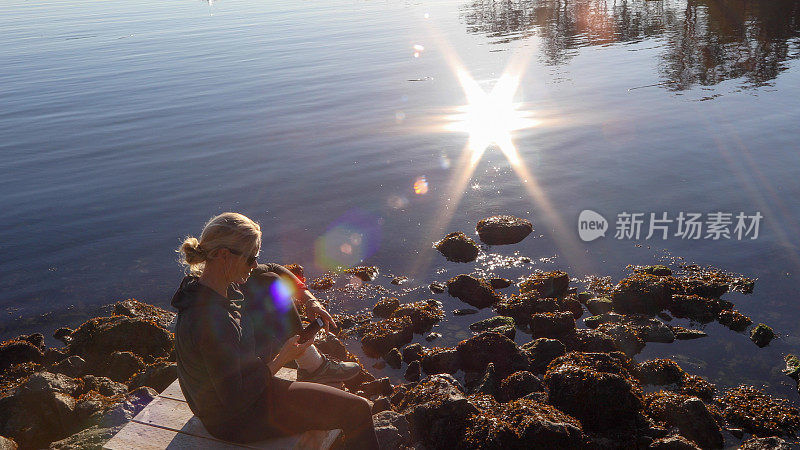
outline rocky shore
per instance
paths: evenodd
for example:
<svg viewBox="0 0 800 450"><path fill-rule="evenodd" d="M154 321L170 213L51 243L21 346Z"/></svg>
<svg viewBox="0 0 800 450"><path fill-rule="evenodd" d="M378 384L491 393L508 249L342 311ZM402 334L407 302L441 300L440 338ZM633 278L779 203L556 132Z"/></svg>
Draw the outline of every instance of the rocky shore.
<svg viewBox="0 0 800 450"><path fill-rule="evenodd" d="M733 290L749 294L755 288L752 280L690 265L631 267L630 275L614 283L594 280L580 293L565 271L534 272L514 281L502 278L483 279L477 273L464 273L415 290L415 300L403 303L387 290L370 311L336 313L337 334L318 334L317 348L332 358L362 362L362 373L343 388L372 400L376 429L383 448L584 448L589 449L634 448L667 449L725 448L772 449L794 448L800 424L800 412L787 400L774 398L755 386L742 385L723 391L704 378L689 373L673 360L661 358L638 362L633 359L649 342L667 343L706 336L703 331L669 324L677 317L701 324L716 321L735 332L748 332L755 346L766 347L775 336L774 330L740 313L723 295ZM173 335L169 328L175 314L131 299L115 304L112 315L90 319L75 330L60 328L52 336L63 345L47 348L43 334L21 336L0 344L0 436L0 448L98 448L176 378ZM482 220L475 229L483 245L509 245L521 241L533 230L529 222L508 215ZM468 326L471 336L450 347L434 346L442 336L431 329L449 316L467 316L482 310L495 313ZM482 247L462 232L452 232L433 245L451 262L471 262L477 257ZM343 278L367 284L373 282L380 270L375 267L356 267L308 281L310 289L332 293ZM800 359L787 354L784 372L797 381ZM391 367L403 377L377 378L366 367ZM392 285L409 283L407 277L393 277ZM413 341L421 335L430 346ZM444 305L462 305L448 312ZM355 349L367 356L359 361ZM302 276L301 266L291 268Z"/></svg>

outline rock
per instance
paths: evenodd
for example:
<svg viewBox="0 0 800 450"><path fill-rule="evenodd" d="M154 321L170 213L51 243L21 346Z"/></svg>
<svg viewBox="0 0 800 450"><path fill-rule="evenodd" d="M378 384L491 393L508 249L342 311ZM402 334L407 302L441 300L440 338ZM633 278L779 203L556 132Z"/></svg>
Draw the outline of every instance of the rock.
<svg viewBox="0 0 800 450"><path fill-rule="evenodd" d="M490 278L489 282L493 289L503 289L511 286L513 283L512 281L505 278Z"/></svg>
<svg viewBox="0 0 800 450"><path fill-rule="evenodd" d="M649 266L646 266L635 270L636 272L659 276L667 276L672 275L672 270L667 267L663 265L653 265Z"/></svg>
<svg viewBox="0 0 800 450"><path fill-rule="evenodd" d="M94 367L105 360L107 356L116 351L124 352L129 351L141 357L168 357L174 345L174 335L167 330L148 320L117 315L110 317L99 317L91 319L83 324L73 332L69 350L70 355L79 355L85 359L90 367Z"/></svg>
<svg viewBox="0 0 800 450"><path fill-rule="evenodd" d="M684 318L689 318L700 323L708 323L716 319L724 306L719 300L695 295L674 295L672 303L668 309L675 317Z"/></svg>
<svg viewBox="0 0 800 450"><path fill-rule="evenodd" d="M74 354L73 356L68 357L53 365L51 369L53 373L60 373L75 378L82 377L85 373L86 363L84 359Z"/></svg>
<svg viewBox="0 0 800 450"><path fill-rule="evenodd" d="M513 341L502 335L491 332L486 332L460 342L456 349L460 368L465 371L482 372L490 362L494 364L498 376L503 378L518 370L525 370L529 365L528 359L520 350Z"/></svg>
<svg viewBox="0 0 800 450"><path fill-rule="evenodd" d="M392 348L389 352L384 355L383 358L387 363L391 367L397 369L401 368L402 361L402 357L399 350L396 348Z"/></svg>
<svg viewBox="0 0 800 450"><path fill-rule="evenodd" d="M751 386L742 385L724 393L720 401L723 406L722 414L730 424L741 427L749 433L762 436L777 435L794 435L800 428L800 414L797 408L791 406L787 400L773 398L762 391Z"/></svg>
<svg viewBox="0 0 800 450"><path fill-rule="evenodd" d="M783 439L773 436L760 438L754 436L747 440L740 448L740 450L789 450L793 448Z"/></svg>
<svg viewBox="0 0 800 450"><path fill-rule="evenodd" d="M351 268L345 269L344 272L345 273L352 275L364 282L371 282L376 278L379 273L379 269L374 266L358 266Z"/></svg>
<svg viewBox="0 0 800 450"><path fill-rule="evenodd" d="M478 310L476 309L469 308L465 308L463 309L459 309L453 310L453 314L456 316L462 316L474 314L478 312Z"/></svg>
<svg viewBox="0 0 800 450"><path fill-rule="evenodd" d="M566 347L568 351L591 352L607 353L618 350L615 340L607 334L596 330L584 329L577 329L574 335L567 338L562 341Z"/></svg>
<svg viewBox="0 0 800 450"><path fill-rule="evenodd" d="M13 440L2 436L0 436L0 450L16 450L18 447L17 443Z"/></svg>
<svg viewBox="0 0 800 450"><path fill-rule="evenodd" d="M583 448L585 439L581 425L576 419L544 403L528 399L521 399L506 403L498 403L488 396L473 399L473 401L481 406L481 414L474 414L468 420L468 424L459 448L474 449L564 449Z"/></svg>
<svg viewBox="0 0 800 450"><path fill-rule="evenodd" d="M314 343L314 345L320 353L338 360L345 360L347 357L347 349L341 340L333 334L328 332L323 331L318 333Z"/></svg>
<svg viewBox="0 0 800 450"><path fill-rule="evenodd" d="M420 360L424 353L423 347L418 343L408 344L403 350L402 353L402 358L403 362L409 364L413 361Z"/></svg>
<svg viewBox="0 0 800 450"><path fill-rule="evenodd" d="M49 448L57 450L88 449L98 449L120 431L124 424L113 427L102 427L99 425L94 425L63 439L49 443ZM0 445L0 449L4 448Z"/></svg>
<svg viewBox="0 0 800 450"><path fill-rule="evenodd" d="M372 366L373 368L377 370L381 370L385 368L387 365L385 361L383 360L377 360Z"/></svg>
<svg viewBox="0 0 800 450"><path fill-rule="evenodd" d="M389 398L385 396L381 396L375 399L373 403L372 410L373 415L377 414L384 411L391 410L392 407Z"/></svg>
<svg viewBox="0 0 800 450"><path fill-rule="evenodd" d="M463 232L452 232L439 241L434 243L434 247L449 261L458 262L470 262L475 260L479 252L479 248L475 241L468 237Z"/></svg>
<svg viewBox="0 0 800 450"><path fill-rule="evenodd" d="M152 388L159 393L165 389L177 379L177 364L169 361L160 361L146 366L144 370L131 378L128 382L128 388L132 391L140 387L145 386Z"/></svg>
<svg viewBox="0 0 800 450"><path fill-rule="evenodd" d="M646 384L657 385L678 384L682 383L687 374L677 363L669 359L659 358L640 363L637 372L637 377L642 383Z"/></svg>
<svg viewBox="0 0 800 450"><path fill-rule="evenodd" d="M404 396L396 405L396 410L404 415L409 422L413 442L422 441L427 448L449 448L462 439L467 419L480 411L465 397L457 382L450 377L438 375L432 375L406 391Z"/></svg>
<svg viewBox="0 0 800 450"><path fill-rule="evenodd" d="M758 347L762 348L768 345L775 336L772 328L760 322L757 326L752 329L750 334L750 338Z"/></svg>
<svg viewBox="0 0 800 450"><path fill-rule="evenodd" d="M743 439L744 435L744 430L740 428L726 428L726 432L727 430L731 435L740 440Z"/></svg>
<svg viewBox="0 0 800 450"><path fill-rule="evenodd" d="M364 383L359 388L369 397L381 395L390 395L393 391L393 387L388 377L384 377L370 382Z"/></svg>
<svg viewBox="0 0 800 450"><path fill-rule="evenodd" d="M622 314L633 313L642 313L650 315L654 315L660 311L667 308L671 305L672 291L672 286L669 280L658 276L642 273L630 276L620 281L612 292L611 297L615 311Z"/></svg>
<svg viewBox="0 0 800 450"><path fill-rule="evenodd" d="M533 228L531 222L525 219L520 218L508 215L499 215L483 219L478 222L476 227L480 240L487 245L501 245L514 244L520 242L532 232Z"/></svg>
<svg viewBox="0 0 800 450"><path fill-rule="evenodd" d="M599 327L600 325L604 323L603 321L603 317L600 315L595 315L585 318L584 319L584 324L590 329L595 329Z"/></svg>
<svg viewBox="0 0 800 450"><path fill-rule="evenodd" d="M745 330L753 321L748 317L735 310L721 310L718 316L718 321L723 325L734 331L741 332Z"/></svg>
<svg viewBox="0 0 800 450"><path fill-rule="evenodd" d="M430 330L434 324L438 322L444 317L444 310L434 302L422 301L418 301L413 303L402 304L392 312L390 317L395 318L407 317L411 320L413 333L423 333Z"/></svg>
<svg viewBox="0 0 800 450"><path fill-rule="evenodd" d="M145 365L141 358L130 352L122 352L116 351L110 355L96 373L100 375L105 376L117 382L125 382L133 375L144 369Z"/></svg>
<svg viewBox="0 0 800 450"><path fill-rule="evenodd" d="M54 332L53 337L68 346L71 341L71 335L73 332L73 330L67 327L60 327Z"/></svg>
<svg viewBox="0 0 800 450"><path fill-rule="evenodd" d="M547 367L552 360L565 354L566 350L564 345L561 341L554 339L542 338L538 338L522 346L521 348L528 358L530 362L530 370L535 373L544 373Z"/></svg>
<svg viewBox="0 0 800 450"><path fill-rule="evenodd" d="M613 307L613 303L611 299L607 297L602 297L600 298L596 298L590 299L586 301L586 306L589 311L592 315L598 315L610 312Z"/></svg>
<svg viewBox="0 0 800 450"><path fill-rule="evenodd" d="M500 383L498 395L498 399L502 402L512 401L523 397L533 392L543 392L545 388L541 379L529 371L518 371L508 376Z"/></svg>
<svg viewBox="0 0 800 450"><path fill-rule="evenodd" d="M388 318L400 305L399 301L396 297L392 297L386 298L386 297L379 300L374 306L372 311L374 316L382 318Z"/></svg>
<svg viewBox="0 0 800 450"><path fill-rule="evenodd" d="M670 436L658 439L654 441L649 445L648 449L653 450L702 450L698 446L691 441L681 436L674 435L676 436Z"/></svg>
<svg viewBox="0 0 800 450"><path fill-rule="evenodd" d="M330 289L335 285L335 281L332 276L326 275L327 276L322 276L315 279L308 283L308 287L313 290L322 291Z"/></svg>
<svg viewBox="0 0 800 450"><path fill-rule="evenodd" d="M373 422L380 449L400 449L410 447L412 443L409 426L408 422L403 415L393 411L388 410L377 413L373 417Z"/></svg>
<svg viewBox="0 0 800 450"><path fill-rule="evenodd" d="M530 328L531 333L534 338L542 337L555 338L574 333L575 329L575 319L571 312L556 312L554 313L543 313L535 314L531 315Z"/></svg>
<svg viewBox="0 0 800 450"><path fill-rule="evenodd" d="M28 342L33 345L41 351L44 352L45 348L46 348L43 334L39 333L35 333L30 335L22 335L18 336L15 340L19 340Z"/></svg>
<svg viewBox="0 0 800 450"><path fill-rule="evenodd" d="M470 330L477 332L481 332L486 331L502 326L514 326L514 319L510 317L506 316L493 316L493 317L479 321L474 323L469 326Z"/></svg>
<svg viewBox="0 0 800 450"><path fill-rule="evenodd" d="M405 284L408 280L408 278L404 276L400 276L396 277L391 280L391 284L396 285L400 285Z"/></svg>
<svg viewBox="0 0 800 450"><path fill-rule="evenodd" d="M722 448L724 444L724 439L720 428L714 418L700 398L660 391L652 394L648 394L645 398L646 411L652 418L666 423L670 426L678 428L681 435L695 442L702 448Z"/></svg>
<svg viewBox="0 0 800 450"><path fill-rule="evenodd" d="M679 392L683 394L698 397L705 401L709 402L712 401L716 390L716 386L700 376L686 374L683 380L680 384Z"/></svg>
<svg viewBox="0 0 800 450"><path fill-rule="evenodd" d="M481 309L492 305L500 301L500 297L485 280L479 279L466 275L461 274L453 278L448 281L448 293L473 307Z"/></svg>
<svg viewBox="0 0 800 450"><path fill-rule="evenodd" d="M569 276L565 272L559 271L554 271L550 272L536 273L526 278L519 286L521 294L530 293L535 293L541 298L560 297L567 294L569 282Z"/></svg>
<svg viewBox="0 0 800 450"><path fill-rule="evenodd" d="M429 375L446 373L453 374L459 369L459 361L457 351L451 348L435 348L425 353L421 360L421 366L424 372Z"/></svg>
<svg viewBox="0 0 800 450"><path fill-rule="evenodd" d="M154 322L159 326L165 329L169 329L176 317L176 313L145 303L133 299L129 299L124 301L118 302L114 305L113 314L126 316Z"/></svg>
<svg viewBox="0 0 800 450"><path fill-rule="evenodd" d="M364 335L361 340L362 347L368 356L377 357L385 354L393 348L398 348L412 341L413 337L413 325L410 318L405 316L386 319L370 325L369 329Z"/></svg>
<svg viewBox="0 0 800 450"><path fill-rule="evenodd" d="M706 279L701 276L694 276L686 278L678 279L678 283L675 287L676 293L680 293L686 295L695 295L703 297L717 299L722 295L729 291L729 287L728 282L732 280L724 280Z"/></svg>
<svg viewBox="0 0 800 450"><path fill-rule="evenodd" d="M706 337L708 334L700 330L690 329L678 326L672 326L671 329L675 335L675 339L680 340L688 340Z"/></svg>
<svg viewBox="0 0 800 450"><path fill-rule="evenodd" d="M435 294L443 293L446 289L446 285L442 283L438 282L432 282L429 286L430 291Z"/></svg>
<svg viewBox="0 0 800 450"><path fill-rule="evenodd" d="M38 372L31 375L26 381L0 400L0 434L13 437L21 448L37 448L46 447L49 442L68 436L76 431L79 425L75 412L77 402L74 397L82 387L79 381L61 374L55 374L47 372Z"/></svg>
<svg viewBox="0 0 800 450"><path fill-rule="evenodd" d="M786 366L782 372L796 381L800 380L800 358L792 354L787 354L784 359Z"/></svg>
<svg viewBox="0 0 800 450"><path fill-rule="evenodd" d="M116 382L106 377L100 377L92 375L86 375L83 377L84 387L84 391L88 391L93 390L104 396L109 397L121 394L126 394L128 391L128 386L123 383Z"/></svg>
<svg viewBox="0 0 800 450"><path fill-rule="evenodd" d="M44 353L35 345L27 341L15 339L3 342L0 346L0 372L4 372L13 365L27 363L42 364L44 357Z"/></svg>
<svg viewBox="0 0 800 450"><path fill-rule="evenodd" d="M407 367L406 371L404 373L404 378L408 381L413 382L417 382L421 377L421 365L419 361L412 361Z"/></svg>
<svg viewBox="0 0 800 450"><path fill-rule="evenodd" d="M543 380L548 389L549 402L560 410L577 418L583 425L584 429L599 433L607 433L613 430L625 430L634 428L639 414L642 409L641 389L628 370L632 363L620 351L609 354L601 353L583 353L571 352L551 362Z"/></svg>
<svg viewBox="0 0 800 450"><path fill-rule="evenodd" d="M495 398L498 398L499 381L496 375L494 365L489 362L482 376L472 384L467 383L467 391L471 394L480 394L489 395Z"/></svg>
<svg viewBox="0 0 800 450"><path fill-rule="evenodd" d="M442 337L441 333L435 332L431 332L426 335L425 336L425 340L429 342L430 342L437 339Z"/></svg>
<svg viewBox="0 0 800 450"><path fill-rule="evenodd" d="M599 326L597 330L613 338L615 349L622 351L630 356L637 354L645 347L645 341L635 329L623 323L607 323Z"/></svg>

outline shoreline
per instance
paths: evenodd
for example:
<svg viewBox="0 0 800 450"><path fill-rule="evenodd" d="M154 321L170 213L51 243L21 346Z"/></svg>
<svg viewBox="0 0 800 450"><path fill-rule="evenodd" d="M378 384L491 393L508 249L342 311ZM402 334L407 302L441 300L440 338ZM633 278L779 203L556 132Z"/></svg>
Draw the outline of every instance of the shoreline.
<svg viewBox="0 0 800 450"><path fill-rule="evenodd" d="M665 357L638 362L632 358L649 343L703 338L704 331L669 324L675 318L687 318L699 324L718 322L736 333L749 332L753 345L766 347L776 332L737 311L734 304L722 297L733 289L746 294L754 291L754 280L688 265L673 268L656 265L630 268L631 274L615 283L599 279L582 293L572 286L570 276L562 271L534 272L517 281L502 278L482 279L466 273L416 289L415 301L403 303L386 290L370 312L333 314L339 328L336 335L321 333L315 342L321 352L335 359L357 361L362 365L362 373L343 388L374 401L374 420L383 448L506 448L510 447L607 448L716 448L743 445L747 448L766 448L768 437L796 444L800 421L796 398L779 400L752 386L743 385L723 390ZM98 448L177 377L171 323L176 313L130 299L114 304L110 315L91 318L73 331L63 326L53 334L64 346L47 348L43 334L23 336L0 343L0 435L14 439L21 448ZM307 285L316 292L343 293L353 285L368 286L380 272L377 267L361 266L311 279ZM443 335L432 328L450 316L468 316L480 310L493 311L493 316L470 324L467 338L450 347L438 347ZM478 254L478 244L462 233L451 233L434 245L450 261L472 262ZM370 373L388 366L403 373L401 383ZM797 382L800 360L787 357L785 373ZM404 286L410 280L398 275L391 284ZM301 277L303 267L288 265ZM502 230L501 236L513 235L513 230ZM529 341L518 346L514 339Z"/></svg>

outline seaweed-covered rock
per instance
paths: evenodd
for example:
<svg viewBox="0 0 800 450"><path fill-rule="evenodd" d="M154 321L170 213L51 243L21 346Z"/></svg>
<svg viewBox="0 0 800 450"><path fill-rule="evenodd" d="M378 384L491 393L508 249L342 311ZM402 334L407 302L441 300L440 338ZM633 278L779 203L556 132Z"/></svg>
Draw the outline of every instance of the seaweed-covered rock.
<svg viewBox="0 0 800 450"><path fill-rule="evenodd" d="M710 274L706 275L695 275L678 279L674 288L676 293L687 295L697 295L703 297L717 299L724 294L729 291L730 283L735 282L729 277L720 277L719 274Z"/></svg>
<svg viewBox="0 0 800 450"><path fill-rule="evenodd" d="M672 330L676 340L690 340L705 337L707 337L707 333L701 330L692 329L688 329L684 327L676 326L672 326L671 329Z"/></svg>
<svg viewBox="0 0 800 450"><path fill-rule="evenodd" d="M642 383L647 384L657 385L678 384L682 382L687 374L675 361L664 358L659 358L640 363L637 369L637 377Z"/></svg>
<svg viewBox="0 0 800 450"><path fill-rule="evenodd" d="M635 269L636 272L659 276L667 276L672 275L672 270L667 267L663 265L650 265L652 266L647 266Z"/></svg>
<svg viewBox="0 0 800 450"><path fill-rule="evenodd" d="M462 274L453 278L448 281L448 293L452 296L458 298L462 301L476 308L482 309L491 306L501 300L500 297L485 280L475 278L471 276Z"/></svg>
<svg viewBox="0 0 800 450"><path fill-rule="evenodd" d="M44 354L42 350L35 345L27 341L23 340L14 339L0 343L0 373L17 364L30 363L41 364L44 358Z"/></svg>
<svg viewBox="0 0 800 450"><path fill-rule="evenodd" d="M413 337L413 325L410 318L405 316L385 319L371 325L361 339L362 346L366 354L373 357L379 357L385 354L393 348L398 348L412 341Z"/></svg>
<svg viewBox="0 0 800 450"><path fill-rule="evenodd" d="M154 322L164 329L169 329L177 314L163 309L156 306L138 301L134 299L129 299L124 301L116 302L113 311L113 315L123 315L133 318L137 318Z"/></svg>
<svg viewBox="0 0 800 450"><path fill-rule="evenodd" d="M630 356L637 354L645 347L645 341L637 330L623 323L606 323L598 326L598 331L612 337L615 348L625 353Z"/></svg>
<svg viewBox="0 0 800 450"><path fill-rule="evenodd" d="M536 338L542 337L555 338L574 333L575 329L575 319L571 312L555 312L553 313L546 313L532 314L530 321L530 330L533 337Z"/></svg>
<svg viewBox="0 0 800 450"><path fill-rule="evenodd" d="M750 338L758 347L762 348L768 345L774 337L774 332L772 328L760 322L757 326L752 329L750 334Z"/></svg>
<svg viewBox="0 0 800 450"><path fill-rule="evenodd" d="M438 294L443 293L446 289L446 285L440 282L432 282L429 286L430 291L435 294Z"/></svg>
<svg viewBox="0 0 800 450"><path fill-rule="evenodd" d="M619 350L613 338L607 334L600 331L588 329L577 329L574 335L566 338L562 341L565 345L568 351L589 352L605 353Z"/></svg>
<svg viewBox="0 0 800 450"><path fill-rule="evenodd" d="M547 404L527 399L521 399L506 403L499 403L487 396L471 396L472 401L479 406L481 413L470 416L462 441L458 447L468 449L489 449L493 450L516 449L555 449L582 448L585 437L579 421Z"/></svg>
<svg viewBox="0 0 800 450"><path fill-rule="evenodd" d="M424 350L420 343L414 343L408 345L403 349L402 354L402 358L403 362L409 364L413 361L420 360L424 354Z"/></svg>
<svg viewBox="0 0 800 450"><path fill-rule="evenodd" d="M312 280L307 285L310 289L320 291L331 289L335 285L335 281L333 277L329 275L325 275L316 278Z"/></svg>
<svg viewBox="0 0 800 450"><path fill-rule="evenodd" d="M494 316L487 319L482 320L474 323L469 326L470 330L477 332L481 332L485 331L502 326L510 325L514 327L514 319L510 317L506 316Z"/></svg>
<svg viewBox="0 0 800 450"><path fill-rule="evenodd" d="M129 379L128 384L129 390L132 391L144 386L149 387L159 392L165 389L177 379L177 364L174 362L161 360L147 366L140 372Z"/></svg>
<svg viewBox="0 0 800 450"><path fill-rule="evenodd" d="M527 358L520 350L513 341L502 335L491 332L485 332L460 342L456 349L460 368L465 371L482 372L490 362L494 364L498 376L504 377L518 370L524 370L530 365Z"/></svg>
<svg viewBox="0 0 800 450"><path fill-rule="evenodd" d="M455 374L459 368L459 361L457 351L451 348L433 348L426 352L421 359L421 365L424 372L429 375L446 373Z"/></svg>
<svg viewBox="0 0 800 450"><path fill-rule="evenodd" d="M408 282L408 277L404 276L397 276L391 280L391 284L396 285L402 285Z"/></svg>
<svg viewBox="0 0 800 450"><path fill-rule="evenodd" d="M563 355L567 352L565 346L561 341L555 339L541 338L537 338L528 343L524 344L521 348L530 361L530 370L535 373L544 373L547 367L554 359Z"/></svg>
<svg viewBox="0 0 800 450"><path fill-rule="evenodd" d="M447 235L441 240L435 243L434 246L447 260L455 262L470 262L475 260L479 252L479 248L476 242L461 232L452 232Z"/></svg>
<svg viewBox="0 0 800 450"><path fill-rule="evenodd" d="M533 392L542 392L546 389L541 379L529 371L517 371L501 381L498 392L498 400L505 402L512 401L524 397Z"/></svg>
<svg viewBox="0 0 800 450"><path fill-rule="evenodd" d="M397 348L392 348L389 352L384 355L383 358L390 367L397 369L401 367L402 360L402 356Z"/></svg>
<svg viewBox="0 0 800 450"><path fill-rule="evenodd" d="M792 354L787 354L784 359L786 366L782 372L796 381L800 380L800 358Z"/></svg>
<svg viewBox="0 0 800 450"><path fill-rule="evenodd" d="M533 231L532 223L528 220L508 215L499 215L483 219L478 222L476 226L476 230L481 241L488 245L501 245L514 244L521 241Z"/></svg>
<svg viewBox="0 0 800 450"><path fill-rule="evenodd" d="M376 278L379 273L379 269L374 266L356 266L358 267L348 268L344 270L344 273L349 274L365 282L371 282Z"/></svg>
<svg viewBox="0 0 800 450"><path fill-rule="evenodd" d="M704 378L700 376L687 374L679 385L679 392L686 395L696 396L708 402L712 401L715 394L716 388L714 384L709 382Z"/></svg>
<svg viewBox="0 0 800 450"><path fill-rule="evenodd" d="M744 442L740 448L740 450L790 450L794 448L784 440L775 436L759 438L754 436Z"/></svg>
<svg viewBox="0 0 800 450"><path fill-rule="evenodd" d="M729 423L740 426L747 432L760 436L794 435L800 428L800 414L797 408L790 406L786 400L773 398L762 391L751 386L743 385L725 392L720 400L724 407L722 414Z"/></svg>
<svg viewBox="0 0 800 450"><path fill-rule="evenodd" d="M412 323L412 328L414 333L422 333L431 329L433 325L441 320L444 316L444 311L436 302L424 301L418 301L413 303L402 304L392 312L390 317L395 318L408 317Z"/></svg>
<svg viewBox="0 0 800 450"><path fill-rule="evenodd" d="M116 351L124 352L129 351L141 357L167 357L174 346L174 335L151 320L118 315L110 317L97 317L85 322L72 333L72 340L69 346L69 353L73 355L77 354L84 358L91 367L105 360L107 356Z"/></svg>
<svg viewBox="0 0 800 450"><path fill-rule="evenodd" d="M410 425L413 442L422 441L427 448L449 448L461 440L469 417L479 412L478 408L466 398L457 382L448 376L432 375L404 392L404 396L394 405L397 411L404 414Z"/></svg>
<svg viewBox="0 0 800 450"><path fill-rule="evenodd" d="M393 391L393 387L388 377L383 377L385 378L378 379L364 383L359 386L360 390L362 391L369 397L381 395L390 395Z"/></svg>
<svg viewBox="0 0 800 450"><path fill-rule="evenodd" d="M335 335L328 332L323 331L319 333L315 339L314 345L320 353L338 360L343 360L347 358L347 350L343 342Z"/></svg>
<svg viewBox="0 0 800 450"><path fill-rule="evenodd" d="M497 399L500 380L498 380L493 363L489 363L486 368L483 374L472 382L465 380L467 392L471 394L480 394L489 395Z"/></svg>
<svg viewBox="0 0 800 450"><path fill-rule="evenodd" d="M607 313L613 310L613 303L611 299L607 297L600 297L598 298L593 298L586 301L586 306L589 311L592 315L597 315Z"/></svg>
<svg viewBox="0 0 800 450"><path fill-rule="evenodd" d="M128 391L128 386L123 383L116 382L106 377L90 375L85 375L82 379L84 384L83 391L85 392L92 391L96 391L103 396L110 397L120 394L126 394Z"/></svg>
<svg viewBox="0 0 800 450"><path fill-rule="evenodd" d="M374 316L382 318L388 318L400 305L399 300L395 297L386 297L380 299L374 306L372 311Z"/></svg>
<svg viewBox="0 0 800 450"><path fill-rule="evenodd" d="M706 406L699 398L661 391L656 393L648 394L645 398L646 411L653 418L679 430L680 434L693 441L703 448L723 448L724 441L720 427Z"/></svg>
<svg viewBox="0 0 800 450"><path fill-rule="evenodd" d="M726 326L733 331L742 332L752 323L752 319L736 310L721 310L718 315L718 320L721 324Z"/></svg>
<svg viewBox="0 0 800 450"><path fill-rule="evenodd" d="M611 293L611 299L613 303L614 311L624 314L631 313L642 313L650 315L654 315L660 311L669 307L671 303L672 291L672 283L666 278L644 273L636 273L620 281Z"/></svg>
<svg viewBox="0 0 800 450"><path fill-rule="evenodd" d="M50 370L54 373L60 373L75 378L80 377L85 374L86 365L86 361L78 355L73 355L67 358L65 358L52 366Z"/></svg>
<svg viewBox="0 0 800 450"><path fill-rule="evenodd" d="M675 435L660 438L652 442L648 448L650 450L702 450L695 443L681 436Z"/></svg>
<svg viewBox="0 0 800 450"><path fill-rule="evenodd" d="M521 294L530 293L536 293L540 298L559 297L563 296L568 293L569 283L569 276L565 272L559 271L552 271L550 272L534 273L521 282L519 286Z"/></svg>
<svg viewBox="0 0 800 450"><path fill-rule="evenodd" d="M61 327L54 331L53 337L66 345L70 343L71 339L71 335L73 332L73 330L67 327Z"/></svg>
<svg viewBox="0 0 800 450"><path fill-rule="evenodd" d="M512 281L505 278L490 278L489 282L493 289L503 289L511 286L513 283Z"/></svg>
<svg viewBox="0 0 800 450"><path fill-rule="evenodd" d="M143 360L139 357L131 352L123 352L115 351L110 355L95 373L102 376L105 376L117 382L125 382L134 374L145 367Z"/></svg>
<svg viewBox="0 0 800 450"><path fill-rule="evenodd" d="M625 355L619 352L609 353L582 353L572 352L556 359L549 365L543 381L548 388L549 402L562 411L579 419L585 429L598 433L607 433L613 430L632 429L642 408L642 394L637 382L632 377L628 369L632 363Z"/></svg>
<svg viewBox="0 0 800 450"><path fill-rule="evenodd" d="M689 318L697 322L704 323L708 323L716 319L724 306L720 300L696 295L674 295L672 303L668 309L675 317L682 318Z"/></svg>

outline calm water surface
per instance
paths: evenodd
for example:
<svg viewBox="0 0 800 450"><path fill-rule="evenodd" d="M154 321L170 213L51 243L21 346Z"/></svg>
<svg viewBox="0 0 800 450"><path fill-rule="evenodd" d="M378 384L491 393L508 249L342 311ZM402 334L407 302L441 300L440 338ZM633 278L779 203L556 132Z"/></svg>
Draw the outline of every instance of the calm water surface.
<svg viewBox="0 0 800 450"><path fill-rule="evenodd" d="M592 274L620 278L627 264L644 264L674 256L758 278L754 295L728 294L741 312L773 326L781 337L764 350L717 324L707 325L708 339L670 344L649 344L639 358L673 356L686 368L724 386L750 382L797 402L793 384L780 373L783 353L800 351L798 301L800 189L797 125L800 121L800 1L641 1L413 2L397 1L255 2L17 1L0 4L0 212L0 281L0 337L79 324L104 304L131 297L166 307L181 275L174 251L184 235L199 233L205 220L221 211L237 210L259 220L265 231L262 253L266 260L301 263L312 277L338 264L373 263L384 270L377 283L393 289L386 275L409 275L412 287L477 269L514 278L538 269L564 269L577 279ZM681 212L763 214L758 239L614 239L614 223L619 212L668 213L671 218ZM429 245L451 230L472 231L478 219L501 212L530 218L537 232L518 245L484 249L491 257L474 264L446 263ZM470 93L490 92L504 73L519 81L508 92L528 124L490 137L511 136L516 154L495 144L477 155L467 145L491 121L513 128L511 121L488 114L467 126L458 126ZM604 214L613 229L603 238L587 243L578 238L577 217L584 208ZM460 321L450 318L438 328L445 334L439 345L451 345L464 337L464 325L491 314L487 311ZM534 259L525 267L495 268L486 261L516 254ZM368 306L366 299L333 297L333 309L352 311ZM448 311L464 305L447 295L438 297ZM419 288L403 297L409 300L431 297Z"/></svg>

